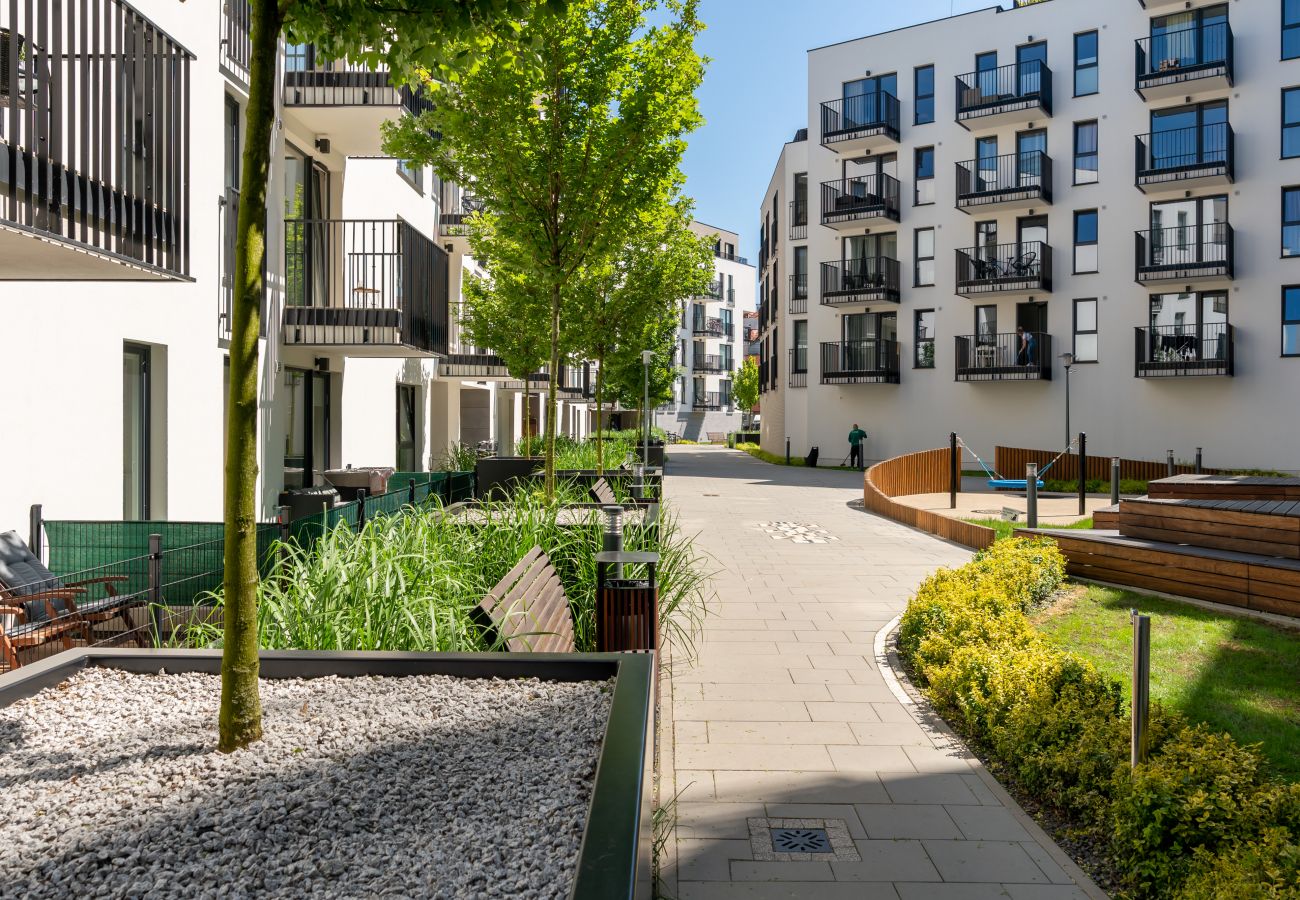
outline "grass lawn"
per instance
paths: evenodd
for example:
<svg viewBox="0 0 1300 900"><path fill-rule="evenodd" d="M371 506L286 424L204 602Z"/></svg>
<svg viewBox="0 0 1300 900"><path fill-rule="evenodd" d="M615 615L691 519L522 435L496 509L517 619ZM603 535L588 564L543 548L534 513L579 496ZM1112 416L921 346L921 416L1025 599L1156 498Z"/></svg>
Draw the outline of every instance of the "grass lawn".
<svg viewBox="0 0 1300 900"><path fill-rule="evenodd" d="M1132 633L1128 614L1131 607L1151 616L1151 696L1197 721L1231 733L1240 744L1257 744L1283 777L1300 781L1300 631L1114 588L1086 585L1075 597L1063 600L1037 617L1036 625L1057 643L1092 660L1100 669L1128 686L1131 679Z"/></svg>
<svg viewBox="0 0 1300 900"><path fill-rule="evenodd" d="M995 529L996 535L995 540L1003 540L1011 537L1015 528L1027 526L1025 522L1012 522L1003 520L999 518L968 518L963 521ZM1092 529L1092 517L1071 524L1040 523L1040 527L1067 529Z"/></svg>
<svg viewBox="0 0 1300 900"><path fill-rule="evenodd" d="M742 442L736 445L736 449L741 450L760 460L777 465L786 465L785 456L773 454L763 450L757 444ZM858 471L855 467L823 464L825 457L821 457L817 468L847 471ZM804 467L804 456L791 455L789 465L793 467Z"/></svg>

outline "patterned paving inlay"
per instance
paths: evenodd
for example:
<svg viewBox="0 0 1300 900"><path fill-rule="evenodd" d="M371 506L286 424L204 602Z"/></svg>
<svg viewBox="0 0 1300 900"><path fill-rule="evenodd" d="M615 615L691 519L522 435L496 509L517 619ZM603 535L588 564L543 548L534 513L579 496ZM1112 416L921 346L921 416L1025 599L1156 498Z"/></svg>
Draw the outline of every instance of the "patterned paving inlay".
<svg viewBox="0 0 1300 900"><path fill-rule="evenodd" d="M789 521L759 522L758 527L774 540L789 540L793 543L818 544L836 542L840 539L831 535L820 526Z"/></svg>

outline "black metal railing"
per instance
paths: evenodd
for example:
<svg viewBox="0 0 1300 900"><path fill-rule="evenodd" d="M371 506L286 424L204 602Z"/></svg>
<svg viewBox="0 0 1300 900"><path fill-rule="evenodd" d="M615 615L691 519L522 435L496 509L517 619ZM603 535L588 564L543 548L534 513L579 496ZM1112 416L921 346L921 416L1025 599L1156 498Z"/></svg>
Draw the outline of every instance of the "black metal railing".
<svg viewBox="0 0 1300 900"><path fill-rule="evenodd" d="M771 389L776 389L779 380L778 361L777 352L774 346L768 359L768 367L769 385Z"/></svg>
<svg viewBox="0 0 1300 900"><path fill-rule="evenodd" d="M822 224L841 223L882 216L896 221L900 220L900 187L897 179L884 173L829 181L821 184L821 212Z"/></svg>
<svg viewBox="0 0 1300 900"><path fill-rule="evenodd" d="M439 236L445 238L468 237L470 230L468 220L472 214L462 212L444 213L439 215Z"/></svg>
<svg viewBox="0 0 1300 900"><path fill-rule="evenodd" d="M790 290L789 313L794 314L801 314L807 311L808 288L807 282L808 278L807 273L794 273L789 276Z"/></svg>
<svg viewBox="0 0 1300 900"><path fill-rule="evenodd" d="M723 296L722 280L714 280L708 284L700 296L709 298L715 300L721 300Z"/></svg>
<svg viewBox="0 0 1300 900"><path fill-rule="evenodd" d="M692 405L694 409L709 410L722 410L726 405L724 396L722 392L696 391L693 396L693 401Z"/></svg>
<svg viewBox="0 0 1300 900"><path fill-rule="evenodd" d="M759 380L759 388L760 394L766 393L768 388L767 367L767 362L760 357L758 362Z"/></svg>
<svg viewBox="0 0 1300 900"><path fill-rule="evenodd" d="M427 352L445 353L449 346L448 255L432 241L403 220L314 220L290 219L285 221L285 343L322 345L401 345Z"/></svg>
<svg viewBox="0 0 1300 900"><path fill-rule="evenodd" d="M692 318L692 334L697 335L715 337L722 337L724 332L722 319L715 317L707 317L697 316Z"/></svg>
<svg viewBox="0 0 1300 900"><path fill-rule="evenodd" d="M1038 200L1048 204L1052 202L1052 159L1043 151L1029 151L956 163L956 191L958 208L990 205L1017 200Z"/></svg>
<svg viewBox="0 0 1300 900"><path fill-rule="evenodd" d="M1209 323L1196 326L1181 325L1140 327L1135 328L1135 377L1147 377L1214 375L1234 375L1234 327L1227 323Z"/></svg>
<svg viewBox="0 0 1300 900"><path fill-rule="evenodd" d="M218 287L218 340L230 340L233 318L235 252L240 191L235 188L227 188L219 200ZM266 336L266 292L264 288L261 306L260 335ZM263 260L263 283L265 287L267 259L264 253Z"/></svg>
<svg viewBox="0 0 1300 900"><path fill-rule="evenodd" d="M789 352L790 360L788 382L790 387L807 387L807 366L808 350L806 346L792 348Z"/></svg>
<svg viewBox="0 0 1300 900"><path fill-rule="evenodd" d="M1138 185L1165 182L1174 182L1213 175L1223 175L1229 180L1234 179L1235 159L1235 135L1229 124L1225 122L1139 135L1135 138L1135 169Z"/></svg>
<svg viewBox="0 0 1300 900"><path fill-rule="evenodd" d="M729 307L735 305L735 288L727 288L725 296L725 301Z"/></svg>
<svg viewBox="0 0 1300 900"><path fill-rule="evenodd" d="M840 142L877 135L883 135L894 141L899 140L899 100L891 94L882 90L870 92L821 103L821 126L822 144L831 146Z"/></svg>
<svg viewBox="0 0 1300 900"><path fill-rule="evenodd" d="M955 381L1034 380L1051 380L1052 344L1050 334L1039 332L971 335L955 337L956 360Z"/></svg>
<svg viewBox="0 0 1300 900"><path fill-rule="evenodd" d="M283 91L283 103L287 106L312 107L355 106L400 107L413 114L419 114L432 109L432 101L427 94L408 85L397 86L392 83L389 72L344 60L327 60L319 56L311 45L290 45L286 51Z"/></svg>
<svg viewBox="0 0 1300 900"><path fill-rule="evenodd" d="M790 231L789 236L791 240L801 240L807 238L808 206L806 200L804 202L790 201Z"/></svg>
<svg viewBox="0 0 1300 900"><path fill-rule="evenodd" d="M1028 60L990 69L955 76L957 122L1010 112L1040 108L1049 117L1052 113L1052 72L1041 60Z"/></svg>
<svg viewBox="0 0 1300 900"><path fill-rule="evenodd" d="M898 341L880 338L869 338L836 342L822 342L821 347L821 364L820 383L825 384L878 383L900 383L900 349Z"/></svg>
<svg viewBox="0 0 1300 900"><path fill-rule="evenodd" d="M829 306L882 300L898 302L900 295L900 265L898 260L881 256L826 262L821 263L821 304Z"/></svg>
<svg viewBox="0 0 1300 900"><path fill-rule="evenodd" d="M956 285L958 294L967 295L1003 292L1050 292L1052 288L1052 249L1050 245L1037 241L1024 242L958 249L956 253Z"/></svg>
<svg viewBox="0 0 1300 900"><path fill-rule="evenodd" d="M730 362L722 356L715 354L708 354L696 351L692 358L693 364L692 368L696 372L715 374L729 371L729 366L724 366L724 362Z"/></svg>
<svg viewBox="0 0 1300 900"><path fill-rule="evenodd" d="M717 248L714 253L717 258L748 265L748 259L733 252L728 252Z"/></svg>
<svg viewBox="0 0 1300 900"><path fill-rule="evenodd" d="M1209 24L1190 26L1140 39L1135 42L1136 86L1138 90L1160 85L1170 85L1207 77L1225 76L1230 84L1233 77L1233 34L1227 21Z"/></svg>
<svg viewBox="0 0 1300 900"><path fill-rule="evenodd" d="M1196 226L1176 226L1135 232L1136 281L1149 281L1190 277L1219 276L1232 277L1234 273L1234 231L1228 223L1212 223Z"/></svg>
<svg viewBox="0 0 1300 900"><path fill-rule="evenodd" d="M246 83L248 79L251 50L251 5L249 0L222 0L221 19L221 38L223 61L227 69Z"/></svg>
<svg viewBox="0 0 1300 900"><path fill-rule="evenodd" d="M121 0L82 0L70 6L51 0L8 4L0 18L0 183L0 221L20 229L83 247L173 276L189 276L190 66L193 56L172 37ZM67 277L65 273L51 271L45 277Z"/></svg>

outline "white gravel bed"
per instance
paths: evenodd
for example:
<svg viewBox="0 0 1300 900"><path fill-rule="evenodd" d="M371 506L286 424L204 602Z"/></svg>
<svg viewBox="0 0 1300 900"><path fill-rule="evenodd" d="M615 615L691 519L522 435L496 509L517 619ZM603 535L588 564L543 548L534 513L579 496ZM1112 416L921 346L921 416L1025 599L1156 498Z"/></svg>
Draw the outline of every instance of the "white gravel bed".
<svg viewBox="0 0 1300 900"><path fill-rule="evenodd" d="M610 705L610 683L468 679L444 676L263 680L264 739L246 750L224 755L215 750L219 687L217 676L190 674L137 675L91 667L63 684L0 710L0 897L326 897L545 898L566 896L570 890Z"/></svg>

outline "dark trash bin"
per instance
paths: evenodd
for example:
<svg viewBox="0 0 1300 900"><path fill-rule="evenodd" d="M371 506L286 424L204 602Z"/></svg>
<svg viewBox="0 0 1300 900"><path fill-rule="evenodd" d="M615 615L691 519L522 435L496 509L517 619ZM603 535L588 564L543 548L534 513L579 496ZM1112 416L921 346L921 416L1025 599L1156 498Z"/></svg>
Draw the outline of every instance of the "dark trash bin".
<svg viewBox="0 0 1300 900"><path fill-rule="evenodd" d="M807 467L816 467L819 456L819 449L817 446L813 446L807 455L804 460Z"/></svg>

